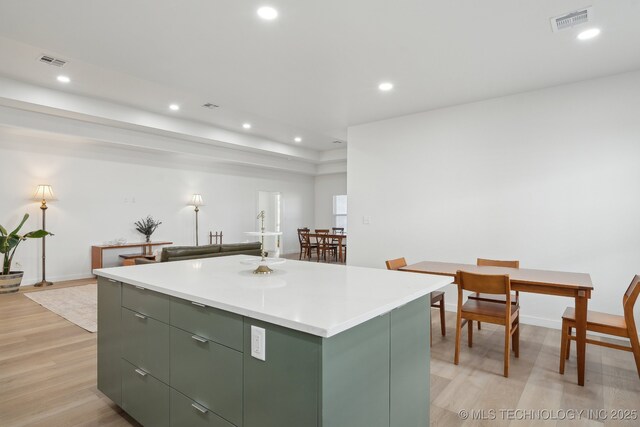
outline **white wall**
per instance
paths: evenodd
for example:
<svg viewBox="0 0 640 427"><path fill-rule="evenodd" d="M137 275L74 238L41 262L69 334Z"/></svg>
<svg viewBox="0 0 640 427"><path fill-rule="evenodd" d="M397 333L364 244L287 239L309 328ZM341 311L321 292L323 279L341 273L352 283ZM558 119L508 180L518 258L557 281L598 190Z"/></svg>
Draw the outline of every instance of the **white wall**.
<svg viewBox="0 0 640 427"><path fill-rule="evenodd" d="M473 263L477 257L521 260L521 267L590 273L595 286L590 309L622 314L621 298L633 275L640 271L640 71L616 76L391 119L350 128L348 152L349 236L349 264L384 268L384 260L404 256L411 262L427 260ZM527 294L522 296L523 321L557 327L565 306L574 304L570 299ZM455 293L449 291L446 301L453 305ZM362 225L365 215L371 216L371 225Z"/></svg>
<svg viewBox="0 0 640 427"><path fill-rule="evenodd" d="M320 175L315 178L315 224L309 228L330 228L334 226L333 217L333 196L347 194L347 178L346 173Z"/></svg>
<svg viewBox="0 0 640 427"><path fill-rule="evenodd" d="M153 236L153 240L169 240L181 245L194 244L194 210L187 203L193 193L202 193L205 204L200 211L200 243L208 242L208 230L223 230L225 243L248 241L244 231L256 230L256 217L258 210L258 191L281 191L283 199L284 251L294 252L298 250L296 227L314 222L314 177L269 171L262 169L203 164L172 154L118 148L107 144L57 137L23 135L0 128L0 159L3 165L0 171L0 223L8 227L15 225L25 211L32 215L24 230L39 228L40 222L39 204L29 198L39 183L51 184L59 200L50 203L47 213L47 228L57 235L47 240L47 278L61 280L90 276L90 246L124 236L129 242L141 241L145 238L134 230L133 222L149 214L164 222ZM19 250L15 259L25 271L24 284L36 282L40 276L39 258L41 245L39 241L27 241ZM115 265L119 260L113 254L108 257L108 264Z"/></svg>

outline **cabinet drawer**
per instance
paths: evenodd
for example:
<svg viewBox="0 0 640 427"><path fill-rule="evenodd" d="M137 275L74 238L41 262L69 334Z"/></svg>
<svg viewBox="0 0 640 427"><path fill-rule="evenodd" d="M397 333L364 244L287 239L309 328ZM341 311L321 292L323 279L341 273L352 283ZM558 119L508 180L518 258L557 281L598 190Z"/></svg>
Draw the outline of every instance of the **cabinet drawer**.
<svg viewBox="0 0 640 427"><path fill-rule="evenodd" d="M188 398L178 391L171 389L171 426L174 427L235 427L209 410Z"/></svg>
<svg viewBox="0 0 640 427"><path fill-rule="evenodd" d="M242 353L171 326L171 369L170 382L171 386L193 400L206 407L225 419L238 426L242 426L242 388L243 384L242 369Z"/></svg>
<svg viewBox="0 0 640 427"><path fill-rule="evenodd" d="M125 308L121 308L122 328L122 357L128 361L166 383L169 383L169 357L170 335L170 326L152 318Z"/></svg>
<svg viewBox="0 0 640 427"><path fill-rule="evenodd" d="M124 360L121 360L122 389L122 408L129 414L144 426L155 427L169 427L170 405L170 388L156 378Z"/></svg>
<svg viewBox="0 0 640 427"><path fill-rule="evenodd" d="M243 323L242 316L232 313L210 307L204 307L200 304L177 298L172 298L171 303L171 325L175 326L184 330L240 351L242 351L243 339Z"/></svg>
<svg viewBox="0 0 640 427"><path fill-rule="evenodd" d="M170 297L166 295L124 283L122 291L122 305L132 310L169 324L170 316Z"/></svg>

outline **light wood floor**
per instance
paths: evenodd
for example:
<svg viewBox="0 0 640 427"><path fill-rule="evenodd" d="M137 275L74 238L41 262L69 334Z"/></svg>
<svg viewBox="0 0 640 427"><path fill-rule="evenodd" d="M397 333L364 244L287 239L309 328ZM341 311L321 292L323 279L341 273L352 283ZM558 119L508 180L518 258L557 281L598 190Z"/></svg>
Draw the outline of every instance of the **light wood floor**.
<svg viewBox="0 0 640 427"><path fill-rule="evenodd" d="M631 353L588 345L587 356L587 380L584 388L576 385L575 354L569 362L564 376L558 375L559 331L538 327L523 325L521 336L521 356L519 360L512 359L511 378L502 378L502 331L488 324L474 334L474 347L470 350L463 341L460 366L453 365L454 314L447 313L447 337L441 338L435 317L435 331L431 365L431 426L567 425L586 426L618 425L629 426L639 425L639 421L620 422L579 420L569 421L502 421L498 411L496 420L464 421L457 415L460 410L539 409L640 409L640 384ZM40 306L21 293L40 290L29 287L17 294L0 295L0 427L31 426L63 427L72 426L129 426L138 424L123 413L96 389L96 334L91 334ZM84 280L55 285L56 287L82 285L94 280Z"/></svg>
<svg viewBox="0 0 640 427"><path fill-rule="evenodd" d="M611 410L626 409L640 411L640 379L631 353L587 344L587 362L585 387L577 386L575 343L564 375L558 374L560 335L559 330L521 324L520 359L511 358L510 378L503 378L503 356L504 328L483 323L481 331L474 330L473 348L468 348L466 342L466 326L463 330L460 362L459 366L453 365L455 330L455 313L447 313L447 337L442 337L439 331L438 313L434 309L433 314L434 333L431 362L431 426L559 426L640 426L640 413L636 420L618 421L613 420L599 421L584 419L558 421L518 420L501 419L500 409L575 410L605 410L609 415ZM496 420L461 420L457 413L462 410L470 411L476 409L495 410ZM521 418L523 413L512 414Z"/></svg>
<svg viewBox="0 0 640 427"><path fill-rule="evenodd" d="M120 410L96 389L96 334L90 333L26 298L22 293L37 291L41 288L25 287L18 294L0 295L0 427L34 426L51 427L82 426L129 426L138 424ZM55 284L55 288L95 283L94 279Z"/></svg>

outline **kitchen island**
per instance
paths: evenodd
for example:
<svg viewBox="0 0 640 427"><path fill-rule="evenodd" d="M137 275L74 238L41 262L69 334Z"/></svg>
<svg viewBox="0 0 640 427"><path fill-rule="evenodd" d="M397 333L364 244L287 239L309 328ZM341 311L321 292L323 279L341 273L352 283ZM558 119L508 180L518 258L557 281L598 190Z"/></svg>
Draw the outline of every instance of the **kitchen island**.
<svg viewBox="0 0 640 427"><path fill-rule="evenodd" d="M248 256L235 256L94 270L98 280L98 388L144 426L289 427L390 427L429 426L429 351L430 293L451 283L451 278L357 267L288 261L268 276L252 275L250 267L239 263Z"/></svg>

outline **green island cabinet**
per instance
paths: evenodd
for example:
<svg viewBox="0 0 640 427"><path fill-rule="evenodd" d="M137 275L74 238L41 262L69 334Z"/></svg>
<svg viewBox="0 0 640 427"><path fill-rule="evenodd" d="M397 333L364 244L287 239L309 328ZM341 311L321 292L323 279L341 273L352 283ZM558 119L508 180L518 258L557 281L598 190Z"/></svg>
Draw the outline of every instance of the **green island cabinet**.
<svg viewBox="0 0 640 427"><path fill-rule="evenodd" d="M200 427L425 427L429 425L429 298L428 294L330 337L326 338L233 313L104 277L98 276L98 389L144 426ZM266 361L251 356L251 326L265 328Z"/></svg>

